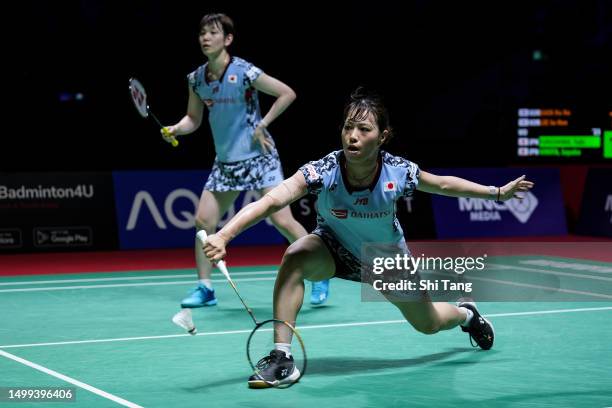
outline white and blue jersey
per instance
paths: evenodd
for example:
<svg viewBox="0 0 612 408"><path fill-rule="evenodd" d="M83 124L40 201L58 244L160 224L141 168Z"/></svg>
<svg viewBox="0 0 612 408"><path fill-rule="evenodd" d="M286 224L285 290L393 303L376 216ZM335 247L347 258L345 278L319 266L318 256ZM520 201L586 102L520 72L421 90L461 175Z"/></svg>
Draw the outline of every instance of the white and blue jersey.
<svg viewBox="0 0 612 408"><path fill-rule="evenodd" d="M240 58L232 57L224 72L218 80L208 82L206 75L208 63L204 64L188 75L189 86L201 99L207 107L209 112L208 116L214 141L217 157L220 162L228 163L246 160L261 155L258 144L253 141L254 130L261 119L257 90L253 86L253 82L264 72L252 64Z"/></svg>
<svg viewBox="0 0 612 408"><path fill-rule="evenodd" d="M353 191L347 181L344 168L345 159L342 150L330 153L320 160L311 162L299 168L306 180L309 193L317 195L316 209L317 213L317 230L327 236L331 236L357 260L361 258L362 243L396 243L399 249L407 250L402 229L396 215L396 201L401 197L412 196L419 182L419 167L409 160L380 151L378 173L369 188Z"/></svg>

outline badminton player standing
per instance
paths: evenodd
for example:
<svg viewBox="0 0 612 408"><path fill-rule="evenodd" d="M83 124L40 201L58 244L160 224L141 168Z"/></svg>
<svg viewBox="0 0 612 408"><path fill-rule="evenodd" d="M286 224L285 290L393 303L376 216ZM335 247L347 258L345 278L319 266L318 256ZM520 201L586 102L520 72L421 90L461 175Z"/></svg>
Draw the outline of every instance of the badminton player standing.
<svg viewBox="0 0 612 408"><path fill-rule="evenodd" d="M249 204L216 234L208 238L203 252L212 262L224 258L227 243L246 228L308 193L317 194L318 225L313 232L297 240L286 251L276 280L273 297L274 318L294 324L302 303L305 279L318 280L334 277L357 281L361 280L361 248L364 243L396 242L399 252L409 253L401 228L393 210L396 200L403 196L411 196L415 190L456 197L473 197L505 201L533 187L533 183L521 177L501 187L485 186L457 177L439 176L420 170L415 163L381 150L381 146L389 140L392 134L386 109L377 97L355 93L344 110L344 125L341 133L342 149L301 167L295 174L256 202ZM430 334L460 326L483 350L493 347L494 333L491 323L481 315L473 302L462 302L457 306L444 302L432 302L425 291L417 301L398 301L387 297L401 312L408 322L419 332ZM255 389L291 383L299 377L291 356L290 335L278 325L274 332L275 349L260 361L261 370L249 378L249 385ZM366 211L382 214L374 222L371 218L353 217L353 213L362 213L367 200Z"/></svg>
<svg viewBox="0 0 612 408"><path fill-rule="evenodd" d="M189 95L187 113L179 122L166 128L171 136L193 133L201 125L205 106L208 110L208 118L212 131L216 153L216 158L210 175L204 187L199 203L196 216L196 228L213 235L221 218L233 203L241 191L255 190L264 195L284 179L278 153L267 128L296 98L294 91L284 83L264 73L249 62L229 54L228 49L234 38L234 25L232 20L224 14L207 14L200 21L199 43L207 62L188 75ZM183 308L193 308L216 305L217 301L210 278L212 266L196 243L195 253L199 283L193 292L180 303ZM269 215L276 228L291 243L306 235L306 231L293 217L289 206ZM313 283L311 303L317 305L327 301L328 280ZM276 99L263 119L260 112L258 91L274 96Z"/></svg>

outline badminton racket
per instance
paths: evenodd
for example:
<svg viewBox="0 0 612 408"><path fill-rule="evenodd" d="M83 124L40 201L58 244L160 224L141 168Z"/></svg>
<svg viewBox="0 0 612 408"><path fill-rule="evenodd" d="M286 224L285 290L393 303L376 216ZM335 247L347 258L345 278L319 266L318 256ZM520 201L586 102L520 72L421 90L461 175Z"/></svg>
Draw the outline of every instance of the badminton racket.
<svg viewBox="0 0 612 408"><path fill-rule="evenodd" d="M132 100L136 109L143 118L151 117L159 126L165 138L169 139L173 147L177 147L179 143L176 139L161 123L151 110L147 102L147 97L145 89L142 83L135 78L131 78L129 81L129 89Z"/></svg>

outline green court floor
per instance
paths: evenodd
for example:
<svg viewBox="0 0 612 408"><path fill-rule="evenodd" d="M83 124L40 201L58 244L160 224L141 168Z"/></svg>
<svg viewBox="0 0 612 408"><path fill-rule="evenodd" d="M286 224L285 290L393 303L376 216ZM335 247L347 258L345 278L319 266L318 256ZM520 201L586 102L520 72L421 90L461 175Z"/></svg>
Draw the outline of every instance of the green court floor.
<svg viewBox="0 0 612 408"><path fill-rule="evenodd" d="M496 344L490 352L472 348L466 334L456 329L428 336L415 332L390 303L362 302L359 284L333 279L328 306L314 309L306 301L298 321L309 354L308 371L300 383L289 389L249 390L246 381L251 372L243 350L253 324L230 287L216 271L214 276L219 306L194 310L194 319L200 334L190 337L170 322L180 300L193 285L194 273L190 270L162 270L139 272L0 277L0 387L76 387L76 403L56 403L49 406L86 407L136 406L151 407L454 407L612 407L612 273L588 268L586 272L538 267L559 274L560 279L574 279L590 302L481 302L478 308L495 324ZM231 268L237 286L260 320L271 317L271 299L276 267ZM40 407L41 403L0 402L0 406ZM515 260L506 260L506 267L529 268Z"/></svg>

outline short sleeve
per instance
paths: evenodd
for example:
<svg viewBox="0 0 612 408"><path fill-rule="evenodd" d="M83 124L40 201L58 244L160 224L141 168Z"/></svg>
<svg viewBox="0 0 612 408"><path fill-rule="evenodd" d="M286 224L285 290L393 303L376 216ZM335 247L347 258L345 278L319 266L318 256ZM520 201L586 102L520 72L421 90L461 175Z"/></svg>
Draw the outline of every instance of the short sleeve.
<svg viewBox="0 0 612 408"><path fill-rule="evenodd" d="M308 192L311 194L319 194L322 188L323 184L323 177L319 170L317 172L318 163L321 161L312 161L299 168L303 175L306 181Z"/></svg>
<svg viewBox="0 0 612 408"><path fill-rule="evenodd" d="M259 68L250 63L246 63L245 70L244 74L247 81L250 86L263 72L263 71Z"/></svg>
<svg viewBox="0 0 612 408"><path fill-rule="evenodd" d="M318 161L312 161L299 168L306 180L308 192L312 194L318 195L323 188L325 175L330 173L338 164L337 152L333 152Z"/></svg>
<svg viewBox="0 0 612 408"><path fill-rule="evenodd" d="M402 192L402 196L408 197L413 195L418 185L419 181L420 170L417 164L409 161L407 161L407 166L406 177L403 190Z"/></svg>
<svg viewBox="0 0 612 408"><path fill-rule="evenodd" d="M200 67L187 75L187 79L189 87L197 94L197 90L200 86L202 81L204 68L203 66Z"/></svg>

